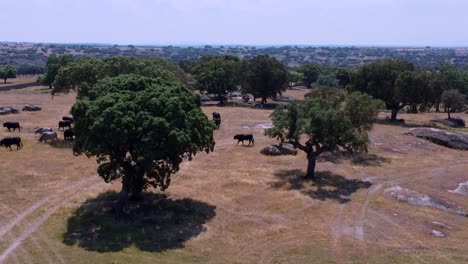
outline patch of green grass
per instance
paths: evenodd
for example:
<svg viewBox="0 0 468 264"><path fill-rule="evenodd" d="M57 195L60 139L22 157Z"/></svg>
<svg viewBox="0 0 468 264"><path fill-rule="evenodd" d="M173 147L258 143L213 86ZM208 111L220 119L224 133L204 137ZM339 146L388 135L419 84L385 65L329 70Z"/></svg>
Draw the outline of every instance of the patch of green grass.
<svg viewBox="0 0 468 264"><path fill-rule="evenodd" d="M463 128L455 128L444 125L441 123L437 122L433 122L433 126L436 128L450 131L455 132L468 132L468 128L467 127Z"/></svg>

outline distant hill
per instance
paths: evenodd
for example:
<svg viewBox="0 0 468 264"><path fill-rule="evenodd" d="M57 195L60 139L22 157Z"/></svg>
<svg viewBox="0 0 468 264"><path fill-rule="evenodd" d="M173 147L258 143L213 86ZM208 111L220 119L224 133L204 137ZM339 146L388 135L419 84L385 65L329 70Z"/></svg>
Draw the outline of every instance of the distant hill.
<svg viewBox="0 0 468 264"><path fill-rule="evenodd" d="M52 54L62 55L66 54L78 57L90 56L94 57L123 56L133 56L137 57L150 56L161 57L176 62L187 60L195 60L202 56L228 54L235 55L245 59L251 58L259 54L267 53L275 57L290 67L294 67L313 63L325 66L344 67L357 67L375 60L390 58L397 58L410 61L421 67L432 67L441 62L449 62L459 67L468 68L468 48L402 47L357 47L329 46L325 47L311 46L264 46L260 47L248 46L224 46L220 45L214 46L207 45L201 46L136 46L132 45L124 46L105 44L55 44L2 42L0 46L0 65L7 65L24 66L28 65L39 66L44 66L48 56Z"/></svg>

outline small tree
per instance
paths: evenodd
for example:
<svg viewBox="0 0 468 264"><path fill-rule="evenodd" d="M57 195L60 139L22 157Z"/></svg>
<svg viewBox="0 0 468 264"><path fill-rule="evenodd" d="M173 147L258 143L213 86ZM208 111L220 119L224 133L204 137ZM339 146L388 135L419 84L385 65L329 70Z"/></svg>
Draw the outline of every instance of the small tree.
<svg viewBox="0 0 468 264"><path fill-rule="evenodd" d="M311 88L313 83L317 82L317 81L319 78L321 69L319 65L309 64L305 65L303 65L303 66L299 68L299 73L300 71L303 75L303 81L306 83L307 87L307 88Z"/></svg>
<svg viewBox="0 0 468 264"><path fill-rule="evenodd" d="M3 79L4 79L4 83L6 83L8 78L16 78L16 69L14 67L10 66L8 66L0 68L0 78Z"/></svg>
<svg viewBox="0 0 468 264"><path fill-rule="evenodd" d="M169 187L171 180L171 175L179 170L180 163L185 159L191 159L198 151L212 151L214 146L213 133L214 125L201 110L199 99L189 90L179 83L142 77L137 75L121 75L117 77L105 78L90 88L91 97L81 97L72 108L71 112L75 120L75 135L74 154L84 153L88 156L96 156L99 164L98 173L107 183L122 178L122 188L117 206L120 211L129 197L139 197L141 192L149 187L158 188L164 190Z"/></svg>
<svg viewBox="0 0 468 264"><path fill-rule="evenodd" d="M451 119L450 113L463 110L465 102L465 96L457 90L451 89L453 90L447 90L442 93L441 100L447 110L448 118L449 119Z"/></svg>
<svg viewBox="0 0 468 264"><path fill-rule="evenodd" d="M285 90L288 82L288 73L285 66L275 58L271 57L268 55L259 55L244 64L243 71L244 87L244 91L251 93L256 97L260 97L262 99L261 103L265 105L268 97L273 97Z"/></svg>
<svg viewBox="0 0 468 264"><path fill-rule="evenodd" d="M362 151L367 151L368 137L367 132L372 129L372 124L382 104L379 100L374 100L371 96L357 92L354 92L347 96L337 106L333 100L337 98L334 95L327 98L314 98L278 107L271 115L274 127L265 131L266 136L278 138L282 141L290 143L295 147L303 151L307 154L308 163L306 177L314 179L316 160L324 151L329 151L342 150L350 153ZM304 139L305 143L300 142Z"/></svg>
<svg viewBox="0 0 468 264"><path fill-rule="evenodd" d="M49 86L49 89L51 89L60 68L65 66L72 61L74 61L72 57L66 55L62 56L61 56L52 55L48 57L45 67L44 74L41 76L40 80L40 84Z"/></svg>
<svg viewBox="0 0 468 264"><path fill-rule="evenodd" d="M351 77L351 84L349 87L351 91L358 91L367 93L377 99L379 99L385 102L387 109L391 110L391 121L396 121L398 112L404 107L408 105L406 98L407 94L404 92L413 92L409 89L402 89L403 81L399 87L397 87L396 83L401 73L414 71L414 65L406 61L386 59L387 60L373 62L360 68L357 72L353 73Z"/></svg>
<svg viewBox="0 0 468 264"><path fill-rule="evenodd" d="M223 98L226 94L234 91L240 83L239 76L241 65L240 61L237 57L231 56L218 56L216 57L204 57L199 60L192 69L193 74L196 81L196 87L201 91L206 91L209 93L218 95L222 104L224 100Z"/></svg>

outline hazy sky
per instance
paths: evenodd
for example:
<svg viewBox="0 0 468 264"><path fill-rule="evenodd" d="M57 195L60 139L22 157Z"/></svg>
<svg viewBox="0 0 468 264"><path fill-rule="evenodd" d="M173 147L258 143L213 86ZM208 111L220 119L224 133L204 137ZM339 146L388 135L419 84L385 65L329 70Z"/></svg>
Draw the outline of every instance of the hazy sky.
<svg viewBox="0 0 468 264"><path fill-rule="evenodd" d="M341 45L395 45L468 46L468 0L284 0L101 0L1 0L2 13L0 20L2 27L0 41L56 42L63 43L161 44L234 44L267 45L297 44L318 45L336 44Z"/></svg>

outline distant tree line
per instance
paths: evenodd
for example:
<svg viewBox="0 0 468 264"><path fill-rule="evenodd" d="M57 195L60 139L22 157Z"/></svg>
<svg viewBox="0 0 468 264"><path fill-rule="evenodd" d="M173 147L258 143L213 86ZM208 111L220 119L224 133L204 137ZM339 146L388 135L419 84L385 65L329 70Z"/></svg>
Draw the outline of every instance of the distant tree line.
<svg viewBox="0 0 468 264"><path fill-rule="evenodd" d="M447 63L443 63L432 69L419 68L407 61L395 59L389 59L373 62L356 69L348 68L325 67L315 64L310 64L295 68L288 68L274 57L264 54L248 59L241 60L237 57L228 55L207 57L202 57L195 61L184 61L176 65L161 59L151 58L113 57L100 59L86 58L77 60L67 56L50 56L47 62L44 74L40 79L41 84L53 86L53 92L67 92L74 89L84 90L101 78L116 76L123 73L138 73L144 76L164 76L169 75L190 87L212 94L216 94L222 103L227 99L226 95L235 91L251 94L263 104L267 103L268 98L274 98L281 94L289 86L296 84L301 84L313 90L322 87L331 87L366 93L384 102L387 109L391 111L390 120L395 121L399 112L405 109L409 112L427 111L433 108L439 113L440 105L444 105L444 110L457 111L462 110L464 101L468 92L468 71ZM450 100L444 100L443 93L448 91L452 96L455 92L463 103L453 104L449 109L445 108Z"/></svg>

